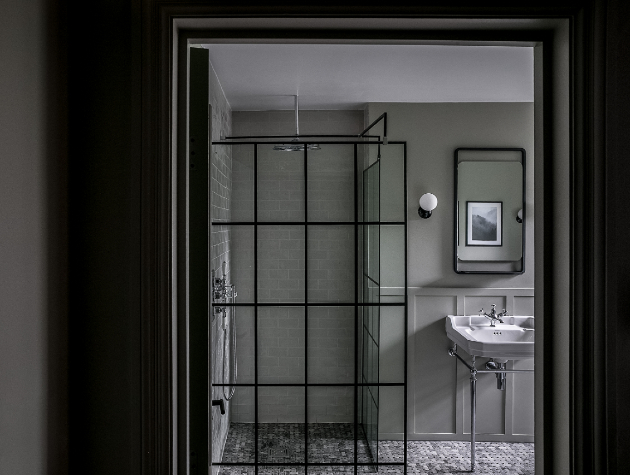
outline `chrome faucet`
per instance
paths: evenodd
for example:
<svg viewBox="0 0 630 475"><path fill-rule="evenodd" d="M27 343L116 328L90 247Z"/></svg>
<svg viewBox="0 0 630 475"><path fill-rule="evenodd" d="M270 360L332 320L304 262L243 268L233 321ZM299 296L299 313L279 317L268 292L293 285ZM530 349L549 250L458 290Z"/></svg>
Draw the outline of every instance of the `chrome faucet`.
<svg viewBox="0 0 630 475"><path fill-rule="evenodd" d="M496 313L496 304L492 304L490 313L485 313L483 307L480 311L480 315L482 315L491 320L490 326L495 327L496 320L501 323L504 323L502 319L503 317L509 315L505 308L501 313Z"/></svg>
<svg viewBox="0 0 630 475"><path fill-rule="evenodd" d="M235 285L227 283L226 263L225 260L222 264L222 277L216 277L217 270L212 269L211 276L212 284L213 288L212 293L212 298L214 313L218 314L222 313L225 320L226 314L226 307L221 305L222 303L226 303L228 298L234 299L237 295Z"/></svg>

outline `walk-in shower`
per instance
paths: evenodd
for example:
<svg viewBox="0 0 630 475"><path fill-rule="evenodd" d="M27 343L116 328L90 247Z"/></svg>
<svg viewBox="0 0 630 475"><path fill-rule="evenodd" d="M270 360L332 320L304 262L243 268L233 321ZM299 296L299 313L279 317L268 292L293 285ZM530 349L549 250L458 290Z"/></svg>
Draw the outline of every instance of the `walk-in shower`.
<svg viewBox="0 0 630 475"><path fill-rule="evenodd" d="M229 137L212 143L212 183L211 238L213 279L212 346L212 400L223 400L224 415L219 403L211 408L212 473L230 474L315 473L406 473L406 214L406 144L366 133L376 124L384 126L385 114L359 135L253 136ZM296 138L300 143L296 153L284 153Z"/></svg>

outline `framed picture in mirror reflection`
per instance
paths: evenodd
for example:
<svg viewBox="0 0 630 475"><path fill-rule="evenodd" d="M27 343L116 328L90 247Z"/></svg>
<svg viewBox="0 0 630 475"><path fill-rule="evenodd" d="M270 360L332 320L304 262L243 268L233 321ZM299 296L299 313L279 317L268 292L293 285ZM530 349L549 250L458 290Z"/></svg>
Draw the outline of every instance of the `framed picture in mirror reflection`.
<svg viewBox="0 0 630 475"><path fill-rule="evenodd" d="M466 201L466 246L502 246L502 201Z"/></svg>

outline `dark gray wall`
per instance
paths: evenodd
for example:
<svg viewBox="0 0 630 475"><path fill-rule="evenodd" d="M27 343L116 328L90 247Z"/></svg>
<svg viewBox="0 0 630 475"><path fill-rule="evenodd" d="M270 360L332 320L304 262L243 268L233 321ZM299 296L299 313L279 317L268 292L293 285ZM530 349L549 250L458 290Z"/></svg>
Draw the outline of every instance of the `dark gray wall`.
<svg viewBox="0 0 630 475"><path fill-rule="evenodd" d="M0 424L0 473L25 474L62 473L67 463L67 432L65 407L67 377L66 370L66 340L67 270L65 264L66 217L65 172L65 92L58 73L62 69L64 58L55 2L11 0L0 2L0 138Z"/></svg>
<svg viewBox="0 0 630 475"><path fill-rule="evenodd" d="M0 139L2 146L2 227L17 226L3 234L1 314L3 328L1 380L2 434L0 471L14 474L65 473L65 386L70 396L70 473L141 473L140 369L139 208L140 188L139 69L141 0L102 0L82 3L71 21L66 16L57 31L57 16L66 2L13 1L3 1L0 17L2 36L2 97ZM607 1L606 53L597 60L606 61L606 116L593 118L604 126L606 150L607 268L603 277L607 285L608 401L610 456L618 473L629 472L630 459L621 457L628 448L630 417L627 401L630 357L623 345L630 339L630 323L624 311L629 307L627 230L625 190L630 179L627 156L630 140L627 110L630 96L630 65L628 55L630 6L623 0ZM65 383L65 288L70 298L70 384ZM70 201L70 285L66 287L67 276L64 208ZM65 93L54 88L70 79L70 130L65 134ZM70 198L66 200L64 137L70 138ZM23 146L47 137L46 147L23 153ZM25 110L29 112L23 127L9 128ZM25 67L15 66L27 55L31 62ZM68 35L73 43L68 50L62 47ZM546 7L569 2L546 1ZM17 290L4 284L20 281ZM67 51L71 67L63 65ZM45 112L37 108L45 102Z"/></svg>
<svg viewBox="0 0 630 475"><path fill-rule="evenodd" d="M135 474L141 470L141 305L140 269L141 255L141 133L139 117L141 103L140 74L140 0L100 0L83 4L67 19L69 31L69 177L69 275L69 407L70 473L110 474L115 473Z"/></svg>
<svg viewBox="0 0 630 475"><path fill-rule="evenodd" d="M606 266L607 336L608 378L607 397L609 405L606 416L610 423L608 438L609 456L612 463L610 473L630 473L630 459L627 455L630 444L630 406L627 401L630 390L630 356L627 349L630 338L630 320L626 311L630 306L630 254L626 243L629 226L626 215L627 201L627 187L630 180L630 161L626 158L630 145L630 117L627 112L630 106L630 57L627 46L630 42L630 4L623 0L610 0L608 3L606 41L606 90L605 145L607 149L606 194L607 230Z"/></svg>

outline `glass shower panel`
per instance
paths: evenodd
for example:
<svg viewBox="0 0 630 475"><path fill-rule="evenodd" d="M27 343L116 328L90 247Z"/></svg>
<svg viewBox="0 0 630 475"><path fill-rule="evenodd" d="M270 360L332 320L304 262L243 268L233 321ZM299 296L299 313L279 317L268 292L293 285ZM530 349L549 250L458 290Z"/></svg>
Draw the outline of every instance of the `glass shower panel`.
<svg viewBox="0 0 630 475"><path fill-rule="evenodd" d="M280 225L276 226L266 225L259 225L257 236L257 287L259 303L303 303L305 296L305 227L301 225Z"/></svg>
<svg viewBox="0 0 630 475"><path fill-rule="evenodd" d="M363 351L361 381L362 385L362 404L361 425L366 444L366 456L372 457L368 461L377 462L378 427L379 375L379 335L378 331L380 318L379 306L365 306L364 310L362 347Z"/></svg>
<svg viewBox="0 0 630 475"><path fill-rule="evenodd" d="M378 222L380 218L380 162L377 161L364 171L364 180L363 184L364 188L364 200L363 205L364 217L364 221L371 222Z"/></svg>
<svg viewBox="0 0 630 475"><path fill-rule="evenodd" d="M379 269L380 303L404 303L405 293L405 273L406 269L405 262L405 225L391 224L393 225L380 225L379 240Z"/></svg>
<svg viewBox="0 0 630 475"><path fill-rule="evenodd" d="M258 463L305 463L305 387L279 386L269 387L263 386L258 388Z"/></svg>
<svg viewBox="0 0 630 475"><path fill-rule="evenodd" d="M255 364L255 340L256 336L255 332L254 307L239 307L232 308L235 313L236 333L236 357L237 361L236 372L236 382L242 384L251 384L255 383L255 374L254 370Z"/></svg>
<svg viewBox="0 0 630 475"><path fill-rule="evenodd" d="M308 388L308 463L354 463L354 431L355 427L354 420L354 386L319 386Z"/></svg>
<svg viewBox="0 0 630 475"><path fill-rule="evenodd" d="M336 307L308 307L307 352L308 373L307 377L310 384L342 383L351 384L354 380L355 360L354 356L355 352L355 308L350 306Z"/></svg>
<svg viewBox="0 0 630 475"><path fill-rule="evenodd" d="M402 223L405 219L405 193L404 144L389 144L381 147L381 151L379 184L381 192L380 194L379 221L384 222L398 222Z"/></svg>
<svg viewBox="0 0 630 475"><path fill-rule="evenodd" d="M275 151L272 144L258 144L257 171L257 221L262 222L280 222L305 221L305 198L304 151L295 152Z"/></svg>
<svg viewBox="0 0 630 475"><path fill-rule="evenodd" d="M365 442L361 454L366 462L378 463L378 419L379 409L378 405L379 395L378 377L379 371L379 359L380 299L380 227L379 223L380 217L380 162L377 158L363 173L363 221L369 223L364 228L362 245L363 255L363 304L372 304L363 306L363 322L361 346L362 350L361 390L361 422L362 438ZM376 151L374 146L370 146L367 156L372 157Z"/></svg>
<svg viewBox="0 0 630 475"><path fill-rule="evenodd" d="M305 307L266 307L258 307L258 382L264 384L300 384L305 383Z"/></svg>
<svg viewBox="0 0 630 475"><path fill-rule="evenodd" d="M235 225L229 227L229 241L230 251L229 260L227 268L229 272L228 277L228 283L234 285L237 295L233 302L242 303L254 303L254 283L255 279L254 272L254 241L254 226L244 225ZM213 246L218 245L218 243L213 243Z"/></svg>
<svg viewBox="0 0 630 475"><path fill-rule="evenodd" d="M306 469L305 467L286 465L287 466L279 465L260 465L258 471L258 475L301 475L306 474ZM311 472L309 467L309 469L309 475ZM238 475L242 475L239 472Z"/></svg>
<svg viewBox="0 0 630 475"><path fill-rule="evenodd" d="M405 317L405 307L401 305L399 306L380 306L379 323L379 330L376 339L378 342L379 353L378 357L379 365L379 383L398 383L403 384L405 379L404 369L405 363L404 347L399 343L405 339L406 318Z"/></svg>
<svg viewBox="0 0 630 475"><path fill-rule="evenodd" d="M254 222L254 214L254 144L236 144L232 145L213 145L213 153L216 157L224 147L230 147L232 154L232 160L231 181L232 185L231 202L231 222Z"/></svg>
<svg viewBox="0 0 630 475"><path fill-rule="evenodd" d="M224 465L222 467L220 464L216 464L213 466L217 467L217 475L256 475L256 468L253 466Z"/></svg>
<svg viewBox="0 0 630 475"><path fill-rule="evenodd" d="M322 475L345 474L354 474L354 466L334 465L330 466L309 466L308 471L308 475Z"/></svg>
<svg viewBox="0 0 630 475"><path fill-rule="evenodd" d="M404 385L399 386L384 386L380 388L379 423L378 429L381 434L398 434L400 440L386 440L382 438L378 442L378 458L379 464L384 463L399 463L404 461L404 445L402 440L404 429Z"/></svg>
<svg viewBox="0 0 630 475"><path fill-rule="evenodd" d="M379 463L378 468L369 465L359 466L356 474L371 474L378 473L376 474L398 475L402 475L406 473L402 464L398 465L380 465Z"/></svg>
<svg viewBox="0 0 630 475"><path fill-rule="evenodd" d="M255 460L255 426L254 422L255 414L255 392L254 387L237 387L231 400L226 403L226 414L222 416L218 406L212 406L212 417L222 420L229 421L229 428L221 460L215 460L221 456L219 452L213 456L213 463L217 464L224 463L253 463ZM214 439L217 440L216 433Z"/></svg>
<svg viewBox="0 0 630 475"><path fill-rule="evenodd" d="M321 150L308 152L307 163L308 179L307 183L308 197L308 221L325 222L354 221L354 145L342 144L321 144Z"/></svg>
<svg viewBox="0 0 630 475"><path fill-rule="evenodd" d="M214 350L212 356L212 384L216 385L243 384L254 384L254 339L255 335L254 312L254 307L226 306L224 311L215 314L212 329L213 335L212 346Z"/></svg>
<svg viewBox="0 0 630 475"><path fill-rule="evenodd" d="M309 225L307 238L308 278L308 302L325 303L350 303L355 301L355 243L354 226L337 224L339 225Z"/></svg>
<svg viewBox="0 0 630 475"><path fill-rule="evenodd" d="M211 206L210 215L212 221L217 222L217 221L228 222L232 221L232 204L231 202L233 190L232 175L232 147L228 145L212 145L212 156L210 162L210 202Z"/></svg>

